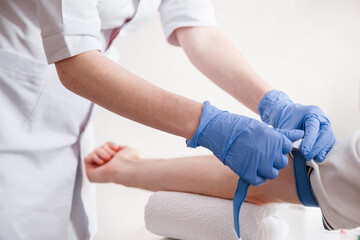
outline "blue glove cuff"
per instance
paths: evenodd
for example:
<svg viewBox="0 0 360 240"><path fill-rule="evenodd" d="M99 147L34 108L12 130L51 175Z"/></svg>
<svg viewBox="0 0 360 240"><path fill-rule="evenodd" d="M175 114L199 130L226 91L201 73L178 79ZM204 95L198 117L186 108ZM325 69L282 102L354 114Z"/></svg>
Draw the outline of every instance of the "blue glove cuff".
<svg viewBox="0 0 360 240"><path fill-rule="evenodd" d="M222 112L226 112L221 110L211 105L209 101L205 101L203 107L199 125L195 133L191 139L190 140L186 140L186 143L188 147L195 148L199 146L198 139L201 133L211 120L215 118L216 116Z"/></svg>
<svg viewBox="0 0 360 240"><path fill-rule="evenodd" d="M264 96L261 100L258 106L258 110L262 121L276 128L278 128L278 121L280 118L280 114L283 108L290 103L293 103L288 96L288 95L281 91L276 90L272 90L267 93Z"/></svg>

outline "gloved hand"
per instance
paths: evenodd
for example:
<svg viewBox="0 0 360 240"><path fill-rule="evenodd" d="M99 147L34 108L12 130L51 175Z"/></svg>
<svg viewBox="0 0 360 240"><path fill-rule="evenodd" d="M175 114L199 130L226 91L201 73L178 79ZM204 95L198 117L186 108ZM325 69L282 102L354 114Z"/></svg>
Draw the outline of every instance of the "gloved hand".
<svg viewBox="0 0 360 240"><path fill-rule="evenodd" d="M291 131L276 131L265 124L253 119L220 110L212 106L209 102L205 102L202 113L199 126L191 140L187 140L187 146L195 148L199 146L205 147L212 151L216 157L229 167L240 177L252 185L258 185L262 184L268 179L273 179L277 177L280 169L285 168L288 162L287 154L293 149L292 142L303 138L304 132L299 130Z"/></svg>
<svg viewBox="0 0 360 240"><path fill-rule="evenodd" d="M305 131L305 135L301 145L301 153L305 156L306 160L310 160L314 158L319 162L323 161L327 153L329 152L336 141L330 122L321 109L316 106L305 106L293 103L285 93L276 90L272 90L265 95L259 103L258 108L262 121L273 126L275 128L292 130L295 129L300 129Z"/></svg>

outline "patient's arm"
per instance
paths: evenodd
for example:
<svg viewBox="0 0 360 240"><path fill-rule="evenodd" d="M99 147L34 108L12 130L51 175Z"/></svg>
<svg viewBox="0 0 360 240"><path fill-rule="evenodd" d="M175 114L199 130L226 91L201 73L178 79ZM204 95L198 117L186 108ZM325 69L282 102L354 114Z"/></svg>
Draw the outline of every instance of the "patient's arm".
<svg viewBox="0 0 360 240"><path fill-rule="evenodd" d="M170 191L187 192L229 199L232 199L235 192L238 180L238 176L227 167L223 165L213 156L200 156L196 157L191 157L162 160L143 160L134 165L133 174L127 186L140 188L155 191ZM300 203L297 197L294 177L292 165L292 159L289 158L289 165L283 170L281 170L279 176L274 180L269 180L261 186L249 188L248 194L246 201L258 204L262 204L278 202Z"/></svg>
<svg viewBox="0 0 360 240"><path fill-rule="evenodd" d="M238 176L220 162L213 156L198 156L170 159L148 159L146 160L140 159L136 149L121 146L111 143L107 143L96 150L85 159L87 174L91 182L112 182L124 185L130 187L134 187L154 191L170 191L187 192L228 199L232 199L238 182ZM285 202L289 203L300 204L296 191L292 160L289 156L289 164L285 169L281 170L279 176L274 180L268 180L265 184L256 187L250 186L246 201L258 204Z"/></svg>

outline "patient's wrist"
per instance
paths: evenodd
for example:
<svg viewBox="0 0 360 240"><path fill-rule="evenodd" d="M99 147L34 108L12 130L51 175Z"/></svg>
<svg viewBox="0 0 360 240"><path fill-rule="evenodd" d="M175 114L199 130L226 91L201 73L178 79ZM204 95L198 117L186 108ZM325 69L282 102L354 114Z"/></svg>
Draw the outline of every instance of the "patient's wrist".
<svg viewBox="0 0 360 240"><path fill-rule="evenodd" d="M136 181L134 180L141 170L143 164L143 160L135 160L137 161L131 160L122 160L120 164L118 164L113 168L111 174L110 172L111 177L111 181L110 182L128 187L137 187L136 185Z"/></svg>

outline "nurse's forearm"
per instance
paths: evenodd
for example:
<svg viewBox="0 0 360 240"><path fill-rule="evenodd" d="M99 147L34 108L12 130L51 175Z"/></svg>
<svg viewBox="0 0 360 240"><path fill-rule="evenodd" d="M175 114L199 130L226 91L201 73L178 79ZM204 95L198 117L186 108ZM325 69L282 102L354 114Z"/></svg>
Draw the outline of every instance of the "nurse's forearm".
<svg viewBox="0 0 360 240"><path fill-rule="evenodd" d="M90 51L55 63L60 79L65 87L71 91L115 113L132 120L160 130L190 139L196 130L199 123L203 104L191 100L164 90L148 82L126 70L97 51Z"/></svg>
<svg viewBox="0 0 360 240"><path fill-rule="evenodd" d="M268 91L272 90L271 86L259 76L256 72L244 58L231 41L223 35L219 29L215 27L189 27L177 29L176 33L180 44L192 62L199 70L216 84L237 99L254 112L258 113L257 107L261 99Z"/></svg>

